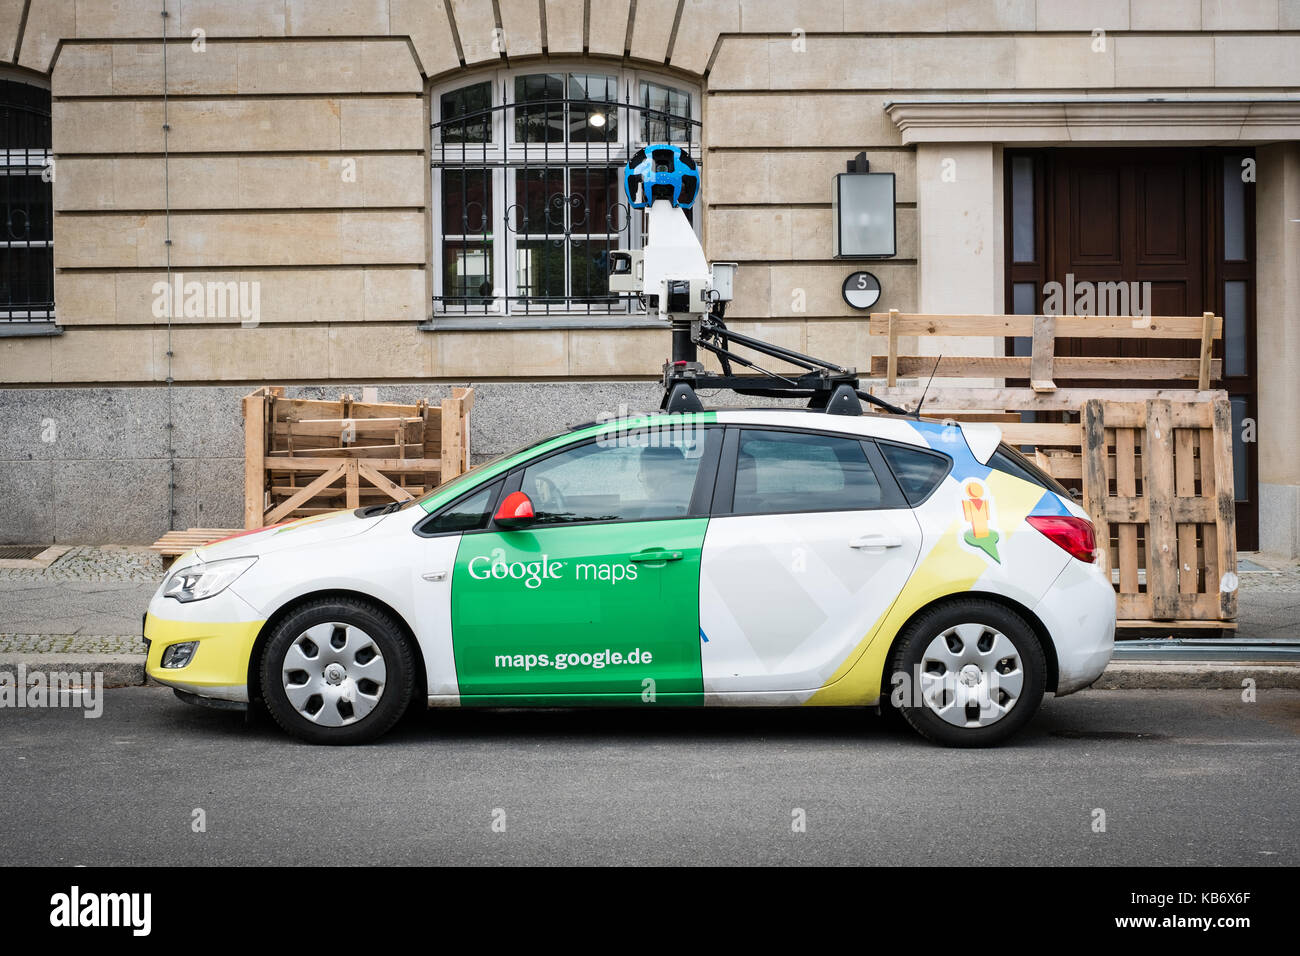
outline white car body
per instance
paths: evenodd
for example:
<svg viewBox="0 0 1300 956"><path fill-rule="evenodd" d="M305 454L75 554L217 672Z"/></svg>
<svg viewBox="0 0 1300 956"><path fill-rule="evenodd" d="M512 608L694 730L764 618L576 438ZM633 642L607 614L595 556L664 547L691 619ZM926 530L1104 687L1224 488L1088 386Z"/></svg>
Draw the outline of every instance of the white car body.
<svg viewBox="0 0 1300 956"><path fill-rule="evenodd" d="M662 701L711 705L875 705L889 694L882 686L890 647L918 612L957 596L984 596L1013 610L1033 626L1048 662L1047 689L1062 697L1097 680L1112 656L1116 601L1110 580L1098 564L1073 556L1026 521L1030 515L1051 514L1087 520L1082 507L1046 486L988 466L1001 438L996 426L954 426L890 416L849 416L797 411L712 411L692 419L699 427L825 434L938 452L954 462L946 475L919 503L893 507L786 513L696 515L703 538L698 559L698 689ZM177 572L168 577L148 606L149 676L198 697L245 703L256 691L261 647L284 610L314 595L354 595L381 606L400 620L414 641L430 706L507 703L522 683L468 684L463 637L496 598L538 602L545 618L586 600L575 582L539 583L482 580L463 571L475 532L423 536L415 530L448 501L507 477L543 451L659 426L672 417L658 414L579 429L472 474L424 504L370 517L342 511L248 533L203 547L177 560L178 572L234 558L257 558L250 568L213 597L185 602L165 595ZM581 701L583 673L576 667L563 673L528 672L531 702L596 703L618 668L589 674L593 699ZM175 669L161 665L165 648L180 642L198 642L191 663ZM617 621L617 589L603 582L594 599ZM528 540L560 542L562 531L540 531ZM671 572L640 564L641 579ZM586 618L555 632L581 634Z"/></svg>

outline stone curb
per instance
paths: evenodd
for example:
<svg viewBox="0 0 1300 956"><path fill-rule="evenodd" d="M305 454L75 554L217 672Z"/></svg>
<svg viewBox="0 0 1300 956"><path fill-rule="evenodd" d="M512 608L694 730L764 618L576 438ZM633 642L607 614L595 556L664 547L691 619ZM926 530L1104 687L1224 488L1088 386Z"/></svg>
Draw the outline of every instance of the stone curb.
<svg viewBox="0 0 1300 956"><path fill-rule="evenodd" d="M36 671L45 672L79 672L102 673L105 687L139 686L146 683L157 684L152 681L147 681L145 673L145 658L140 655L121 654L51 653L6 653L0 656L0 672L17 673L20 664L28 674Z"/></svg>
<svg viewBox="0 0 1300 956"><path fill-rule="evenodd" d="M1092 690L1112 690L1241 689L1246 678L1254 680L1256 689L1300 689L1300 664L1215 662L1171 663L1148 661L1144 662L1112 662ZM63 654L23 653L0 653L0 672L15 673L21 663L27 671L103 672L105 687L137 686L157 683L146 679L143 657L139 655L71 653Z"/></svg>
<svg viewBox="0 0 1300 956"><path fill-rule="evenodd" d="M1241 689L1245 679L1253 679L1257 689L1300 689L1300 663L1185 662L1171 663L1152 661L1111 662L1093 688L1101 690L1170 689Z"/></svg>

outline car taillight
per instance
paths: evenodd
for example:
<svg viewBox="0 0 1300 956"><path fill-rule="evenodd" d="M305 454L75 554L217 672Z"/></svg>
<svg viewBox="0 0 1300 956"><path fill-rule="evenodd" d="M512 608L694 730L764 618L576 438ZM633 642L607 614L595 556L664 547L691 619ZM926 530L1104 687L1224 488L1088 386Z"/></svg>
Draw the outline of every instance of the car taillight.
<svg viewBox="0 0 1300 956"><path fill-rule="evenodd" d="M1077 559L1090 563L1096 561L1096 546L1094 528L1090 520L1072 516L1027 516L1026 521L1064 550Z"/></svg>

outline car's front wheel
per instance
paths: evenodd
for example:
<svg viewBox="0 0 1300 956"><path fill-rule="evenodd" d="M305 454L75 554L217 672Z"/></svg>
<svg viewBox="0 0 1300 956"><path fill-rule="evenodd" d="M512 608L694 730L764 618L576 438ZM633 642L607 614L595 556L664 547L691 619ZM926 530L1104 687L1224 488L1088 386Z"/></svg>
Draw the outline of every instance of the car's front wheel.
<svg viewBox="0 0 1300 956"><path fill-rule="evenodd" d="M1045 691L1046 665L1043 650L1033 629L1021 616L995 602L973 598L951 602L922 613L904 631L892 652L886 691L891 694L891 702L913 728L930 740L949 746L974 747L997 745L1025 725L1038 709Z"/></svg>
<svg viewBox="0 0 1300 956"><path fill-rule="evenodd" d="M415 668L412 651L401 626L386 612L361 600L339 598L311 601L293 610L275 626L265 645L261 669L262 692L270 714L283 729L306 742L322 744L354 744L373 740L389 730L403 714L411 698Z"/></svg>

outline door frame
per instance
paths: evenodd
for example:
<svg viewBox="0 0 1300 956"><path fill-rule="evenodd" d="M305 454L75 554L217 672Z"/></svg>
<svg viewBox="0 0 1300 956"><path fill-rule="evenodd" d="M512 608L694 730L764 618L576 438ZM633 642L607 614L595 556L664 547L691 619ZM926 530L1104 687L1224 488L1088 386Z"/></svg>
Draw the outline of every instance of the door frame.
<svg viewBox="0 0 1300 956"><path fill-rule="evenodd" d="M1140 163L1146 158L1194 153L1200 165L1201 181L1198 214L1201 224L1200 296L1206 310L1224 316L1225 281L1246 281L1246 297L1243 334L1246 342L1246 375L1221 378L1219 385L1230 397L1245 401L1247 418L1257 419L1258 399L1256 312L1257 275L1255 191L1246 188L1243 217L1246 259L1226 260L1224 224L1224 162L1227 157L1254 158L1254 147L1169 146L1165 147L1080 146L1076 147L1008 147L1003 150L1004 306L1008 313L1015 313L1015 287L1029 282L1034 284L1034 310L1042 309L1044 284L1052 280L1062 281L1068 270L1061 239L1068 225L1069 207L1062 210L1055 186L1061 158L1068 154L1072 159L1084 153L1101 161ZM1032 158L1034 260L1017 262L1014 255L1013 165L1015 158ZM1258 442L1246 442L1245 447L1248 474L1244 484L1246 499L1235 502L1238 550L1256 550L1259 537ZM1226 339L1214 344L1214 357L1222 359L1226 345ZM1016 354L1016 340L1006 339L1006 354ZM1139 382L1136 387L1150 387L1150 382Z"/></svg>

